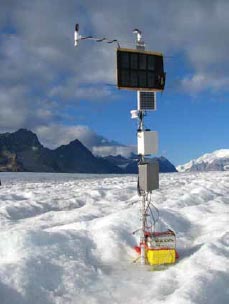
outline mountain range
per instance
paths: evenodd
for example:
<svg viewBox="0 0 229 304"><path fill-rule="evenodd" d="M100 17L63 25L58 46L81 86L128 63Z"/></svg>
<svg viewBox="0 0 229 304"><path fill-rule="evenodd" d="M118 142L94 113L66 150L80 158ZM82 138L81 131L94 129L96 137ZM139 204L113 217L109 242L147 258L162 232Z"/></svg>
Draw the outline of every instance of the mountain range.
<svg viewBox="0 0 229 304"><path fill-rule="evenodd" d="M137 174L138 172L138 163L140 158L137 154L132 153L129 158L124 158L124 157L120 155L114 156L109 156L103 157L107 160L113 164L119 167L123 170L124 173L132 173ZM174 165L164 157L162 156L160 157L155 157L159 164L159 171L162 173L175 172L177 171Z"/></svg>
<svg viewBox="0 0 229 304"><path fill-rule="evenodd" d="M133 153L129 159L125 158L120 155L116 156L100 157L94 156L80 141L76 139L72 141L67 145L63 145L53 150L45 147L40 143L36 134L31 131L24 129L20 129L13 133L8 133L0 134L0 172L4 171L47 172L85 173L107 173L122 174L137 173L138 171L137 165L138 161L138 156ZM160 172L176 172L176 168L164 157L158 158Z"/></svg>
<svg viewBox="0 0 229 304"><path fill-rule="evenodd" d="M213 151L215 152L205 154L198 158L190 161L186 164L177 166L177 170L180 172L209 171L225 171L229 170L229 149L220 149L220 150Z"/></svg>

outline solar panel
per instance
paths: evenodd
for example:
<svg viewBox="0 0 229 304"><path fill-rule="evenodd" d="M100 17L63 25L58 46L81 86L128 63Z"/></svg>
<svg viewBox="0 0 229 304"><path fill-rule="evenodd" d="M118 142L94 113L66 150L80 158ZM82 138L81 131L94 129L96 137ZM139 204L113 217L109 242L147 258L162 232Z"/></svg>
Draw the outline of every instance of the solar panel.
<svg viewBox="0 0 229 304"><path fill-rule="evenodd" d="M154 92L149 92L142 91L138 92L138 109L141 110L156 110L156 93Z"/></svg>
<svg viewBox="0 0 229 304"><path fill-rule="evenodd" d="M157 53L139 50L133 49L123 49L119 48L117 51L117 84L118 88L122 88L140 90L144 90L145 89L153 91L161 91L164 89L165 81L165 76L163 64L163 56L161 53Z"/></svg>

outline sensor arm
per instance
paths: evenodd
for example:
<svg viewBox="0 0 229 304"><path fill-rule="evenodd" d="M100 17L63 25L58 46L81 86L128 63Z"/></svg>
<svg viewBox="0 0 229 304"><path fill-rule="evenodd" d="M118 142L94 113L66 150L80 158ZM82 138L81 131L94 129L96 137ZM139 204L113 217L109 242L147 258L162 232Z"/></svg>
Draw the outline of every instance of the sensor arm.
<svg viewBox="0 0 229 304"><path fill-rule="evenodd" d="M104 42L109 44L113 43L117 43L118 48L120 48L120 45L118 40L116 39L109 39L105 37L101 38L90 36L83 36L79 34L79 24L77 24L75 25L74 40L74 46L77 47L80 40L92 40L96 42Z"/></svg>

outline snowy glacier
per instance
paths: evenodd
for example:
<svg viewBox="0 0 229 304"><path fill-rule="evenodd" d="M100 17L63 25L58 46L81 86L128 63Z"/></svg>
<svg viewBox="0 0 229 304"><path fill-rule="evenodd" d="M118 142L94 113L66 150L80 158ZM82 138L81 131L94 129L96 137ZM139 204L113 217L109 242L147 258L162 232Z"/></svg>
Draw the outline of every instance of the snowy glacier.
<svg viewBox="0 0 229 304"><path fill-rule="evenodd" d="M157 229L168 227L176 231L177 237L177 247L180 257L176 264L155 271L150 267L133 263L137 253L132 248L139 242L139 235L131 233L140 227L140 201L136 191L137 176L91 175L69 174L15 173L1 173L0 200L0 304L43 304L54 303L62 304L73 303L79 304L120 303L141 304L152 303L187 304L191 303L226 304L229 298L229 220L228 214L229 192L229 172L206 172L204 173L177 173L160 175L160 189L153 192L152 196L153 202L160 212L160 219Z"/></svg>

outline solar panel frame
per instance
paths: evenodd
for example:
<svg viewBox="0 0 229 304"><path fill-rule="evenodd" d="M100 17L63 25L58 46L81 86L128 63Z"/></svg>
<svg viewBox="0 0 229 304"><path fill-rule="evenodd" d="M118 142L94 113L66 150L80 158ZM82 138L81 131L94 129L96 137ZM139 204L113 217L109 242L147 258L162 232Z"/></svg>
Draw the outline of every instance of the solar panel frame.
<svg viewBox="0 0 229 304"><path fill-rule="evenodd" d="M163 91L165 83L165 77L163 59L162 53L145 51L133 49L129 49L117 48L117 84L118 88L138 90Z"/></svg>

